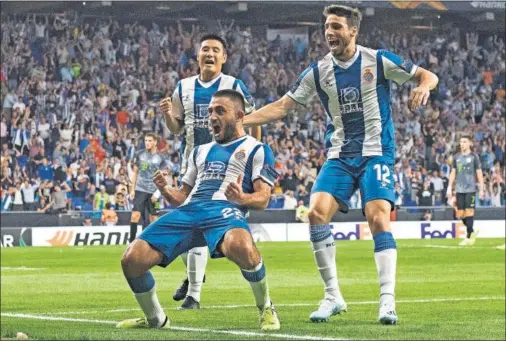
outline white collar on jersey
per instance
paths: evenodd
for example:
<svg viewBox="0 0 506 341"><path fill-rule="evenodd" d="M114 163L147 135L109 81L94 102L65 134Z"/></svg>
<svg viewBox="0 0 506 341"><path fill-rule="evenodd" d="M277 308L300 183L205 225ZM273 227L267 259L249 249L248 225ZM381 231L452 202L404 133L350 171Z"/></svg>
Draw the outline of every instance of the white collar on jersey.
<svg viewBox="0 0 506 341"><path fill-rule="evenodd" d="M201 86L207 88L213 85L223 74L220 71L219 75L210 81L206 82L201 81L200 79L200 75L197 76L197 79Z"/></svg>
<svg viewBox="0 0 506 341"><path fill-rule="evenodd" d="M333 63L344 69L346 69L350 67L357 59L359 55L360 51L360 49L359 45L356 45L356 50L354 55L349 60L345 62L338 60L330 53Z"/></svg>

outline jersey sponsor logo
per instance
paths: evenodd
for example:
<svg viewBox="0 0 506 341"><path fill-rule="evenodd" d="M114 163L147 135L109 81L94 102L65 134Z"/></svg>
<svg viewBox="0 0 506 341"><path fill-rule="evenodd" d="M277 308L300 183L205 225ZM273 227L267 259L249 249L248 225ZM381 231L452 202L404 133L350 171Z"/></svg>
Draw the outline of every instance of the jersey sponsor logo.
<svg viewBox="0 0 506 341"><path fill-rule="evenodd" d="M360 100L360 92L358 88L352 87L347 87L349 88L340 89L338 96L339 96L340 110L341 114L345 114L357 112L363 112L363 104Z"/></svg>
<svg viewBox="0 0 506 341"><path fill-rule="evenodd" d="M207 163L203 172L202 179L203 180L217 180L215 179L221 180L225 178L226 165L224 162L218 161L212 161Z"/></svg>
<svg viewBox="0 0 506 341"><path fill-rule="evenodd" d="M449 239L462 238L466 236L466 230L465 226L461 223L451 223L451 228L442 227L441 224L427 223L421 223L421 239Z"/></svg>
<svg viewBox="0 0 506 341"><path fill-rule="evenodd" d="M246 151L243 149L239 150L239 151L235 153L235 158L238 160L243 160L246 156Z"/></svg>
<svg viewBox="0 0 506 341"><path fill-rule="evenodd" d="M196 108L194 115L194 127L197 128L209 128L209 119L208 104L197 104L195 110Z"/></svg>
<svg viewBox="0 0 506 341"><path fill-rule="evenodd" d="M365 82L369 84L374 80L374 75L369 68L366 68L363 73L362 77Z"/></svg>

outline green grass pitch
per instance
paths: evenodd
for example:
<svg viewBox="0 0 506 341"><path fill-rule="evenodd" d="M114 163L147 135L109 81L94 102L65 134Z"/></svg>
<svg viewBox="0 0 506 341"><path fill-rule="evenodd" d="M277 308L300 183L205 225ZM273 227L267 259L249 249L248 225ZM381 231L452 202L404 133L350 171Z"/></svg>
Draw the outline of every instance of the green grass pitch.
<svg viewBox="0 0 506 341"><path fill-rule="evenodd" d="M476 246L463 248L454 240L399 240L396 296L399 324L395 326L382 326L377 321L379 291L371 241L337 241L337 262L341 289L348 304L348 313L330 318L328 323L313 324L307 318L323 295L323 288L309 243L260 243L258 247L265 261L272 299L277 308L281 323L281 331L274 333L262 333L258 326L258 313L249 286L235 265L224 259L208 261L207 281L204 285L200 311L177 311L180 303L172 301L172 294L185 276L182 261L178 259L166 269L156 267L153 271L159 298L171 321L172 330L117 330L114 322L128 318L141 317L141 312L120 270L120 258L125 246L57 248L2 248L1 253L1 339L13 339L17 332L25 332L31 339L44 340L141 340L178 340L311 339L316 340L339 339L431 339L505 339L505 252L494 247L505 243L504 239L478 239Z"/></svg>

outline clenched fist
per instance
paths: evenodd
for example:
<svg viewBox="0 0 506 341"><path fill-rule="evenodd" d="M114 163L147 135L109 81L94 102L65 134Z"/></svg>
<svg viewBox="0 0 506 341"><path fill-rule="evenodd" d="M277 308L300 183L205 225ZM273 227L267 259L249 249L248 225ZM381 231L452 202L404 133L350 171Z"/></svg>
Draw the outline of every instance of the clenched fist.
<svg viewBox="0 0 506 341"><path fill-rule="evenodd" d="M168 171L164 170L157 170L153 176L153 181L154 183L160 191L162 191L164 187L169 185L169 184L167 180L168 174L169 176Z"/></svg>
<svg viewBox="0 0 506 341"><path fill-rule="evenodd" d="M170 115L172 111L172 104L171 99L170 97L166 97L160 101L159 106L160 109L164 115Z"/></svg>
<svg viewBox="0 0 506 341"><path fill-rule="evenodd" d="M244 193L242 189L243 174L240 174L237 179L237 182L231 182L227 187L225 194L227 198L230 202L236 203L240 205L244 205Z"/></svg>

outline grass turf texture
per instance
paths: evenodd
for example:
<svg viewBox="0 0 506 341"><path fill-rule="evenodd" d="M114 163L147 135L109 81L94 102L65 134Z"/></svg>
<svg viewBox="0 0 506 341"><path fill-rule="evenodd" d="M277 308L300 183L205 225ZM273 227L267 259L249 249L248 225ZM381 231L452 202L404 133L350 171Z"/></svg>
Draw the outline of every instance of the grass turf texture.
<svg viewBox="0 0 506 341"><path fill-rule="evenodd" d="M330 338L353 339L505 339L505 252L494 247L504 243L504 239L479 239L474 247L459 248L456 240L398 240L397 307L400 323L396 326L382 326L377 321L379 291L371 241L349 241L337 242L337 258L340 286L348 305L348 313L330 318L329 323L317 324L309 322L308 316L316 307L323 294L323 288L309 243L260 243L258 247L265 261L272 299L277 307L282 329L275 333L262 333L258 326L258 314L250 288L235 265L224 259L209 261L206 281L203 288L201 311L176 311L180 303L172 301L173 290L178 287L185 274L182 262L178 259L166 269L156 267L153 271L159 298L170 319L174 330L117 330L114 323L122 319L140 317L142 314L120 270L120 258L125 246L54 248L2 248L1 253L1 339L13 339L18 331L24 332L32 339L128 340L141 339L163 340L266 339L325 339Z"/></svg>

